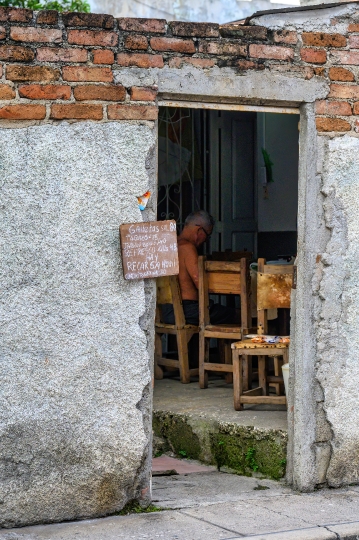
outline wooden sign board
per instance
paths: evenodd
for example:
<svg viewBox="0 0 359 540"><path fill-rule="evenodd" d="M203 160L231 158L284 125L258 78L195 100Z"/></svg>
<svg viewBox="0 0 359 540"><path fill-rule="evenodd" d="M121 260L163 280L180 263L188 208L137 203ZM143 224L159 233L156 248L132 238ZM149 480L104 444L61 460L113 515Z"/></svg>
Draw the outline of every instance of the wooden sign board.
<svg viewBox="0 0 359 540"><path fill-rule="evenodd" d="M124 224L120 226L120 235L124 277L128 280L161 277L159 276L175 275L179 273L178 251L177 244L176 223L173 219L168 221L147 222Z"/></svg>

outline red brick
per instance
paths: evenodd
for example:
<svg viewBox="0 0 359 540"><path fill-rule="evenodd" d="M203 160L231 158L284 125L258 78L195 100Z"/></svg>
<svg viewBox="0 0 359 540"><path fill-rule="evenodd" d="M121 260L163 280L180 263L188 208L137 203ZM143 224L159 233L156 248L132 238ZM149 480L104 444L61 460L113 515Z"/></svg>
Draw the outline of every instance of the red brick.
<svg viewBox="0 0 359 540"><path fill-rule="evenodd" d="M331 84L330 87L330 92L328 97L340 98L345 99L354 99L359 98L359 86L357 85Z"/></svg>
<svg viewBox="0 0 359 540"><path fill-rule="evenodd" d="M0 84L0 100L14 99L16 96L14 89L8 85L4 84Z"/></svg>
<svg viewBox="0 0 359 540"><path fill-rule="evenodd" d="M188 37L219 37L219 25L215 23L198 23L177 21L173 21L169 23L170 27L174 36Z"/></svg>
<svg viewBox="0 0 359 540"><path fill-rule="evenodd" d="M316 114L323 115L351 116L352 114L352 109L350 104L346 102L342 102L321 100L316 102L315 107Z"/></svg>
<svg viewBox="0 0 359 540"><path fill-rule="evenodd" d="M349 82L354 81L354 74L350 71L347 69L339 67L333 67L329 69L329 77L331 80L342 81L347 81Z"/></svg>
<svg viewBox="0 0 359 540"><path fill-rule="evenodd" d="M46 107L43 105L36 105L19 104L15 105L8 105L0 108L0 119L23 120L40 120L45 118L46 114Z"/></svg>
<svg viewBox="0 0 359 540"><path fill-rule="evenodd" d="M359 131L359 120L356 120L355 123L354 129L357 134Z"/></svg>
<svg viewBox="0 0 359 540"><path fill-rule="evenodd" d="M108 105L108 118L111 120L156 120L158 115L158 108L154 106L138 105Z"/></svg>
<svg viewBox="0 0 359 540"><path fill-rule="evenodd" d="M60 71L46 66L29 66L9 65L6 69L6 79L14 81L43 81L45 82L58 80L60 76Z"/></svg>
<svg viewBox="0 0 359 540"><path fill-rule="evenodd" d="M63 79L67 81L80 82L84 81L95 82L113 82L113 76L111 68L105 67L90 67L68 66L63 66Z"/></svg>
<svg viewBox="0 0 359 540"><path fill-rule="evenodd" d="M118 43L118 35L114 32L107 31L101 30L68 30L68 44L89 45L96 46L115 47Z"/></svg>
<svg viewBox="0 0 359 540"><path fill-rule="evenodd" d="M125 31L139 32L152 33L159 33L164 34L166 31L166 19L158 19L136 18L117 18L119 29Z"/></svg>
<svg viewBox="0 0 359 540"><path fill-rule="evenodd" d="M28 27L12 27L10 30L10 38L15 41L30 42L39 42L58 43L62 43L62 30L58 29L51 29Z"/></svg>
<svg viewBox="0 0 359 540"><path fill-rule="evenodd" d="M34 58L34 53L32 49L26 47L18 46L2 45L4 46L0 46L0 60L20 62L31 62Z"/></svg>
<svg viewBox="0 0 359 540"><path fill-rule="evenodd" d="M66 119L83 119L102 120L103 116L103 109L102 105L83 104L79 104L52 104L51 109L50 118L55 119L61 120Z"/></svg>
<svg viewBox="0 0 359 540"><path fill-rule="evenodd" d="M255 69L259 70L264 69L264 64L260 64L257 62L250 61L246 60L239 60L237 63L238 68L242 70Z"/></svg>
<svg viewBox="0 0 359 540"><path fill-rule="evenodd" d="M128 49L141 50L147 50L148 46L148 41L146 37L142 35L128 35L125 40L124 46Z"/></svg>
<svg viewBox="0 0 359 540"><path fill-rule="evenodd" d="M0 40L5 39L6 37L6 31L5 27L1 26L0 27Z"/></svg>
<svg viewBox="0 0 359 540"><path fill-rule="evenodd" d="M305 45L317 47L346 47L346 39L344 35L338 34L330 34L318 32L311 33L303 32L302 36L303 44Z"/></svg>
<svg viewBox="0 0 359 540"><path fill-rule="evenodd" d="M277 43L296 44L298 39L297 34L295 31L283 30L278 30L280 31L275 31L273 34L273 40L276 44Z"/></svg>
<svg viewBox="0 0 359 540"><path fill-rule="evenodd" d="M124 101L126 97L126 90L123 86L119 85L103 86L105 85L81 85L74 88L74 96L76 100L80 101L89 100L112 101Z"/></svg>
<svg viewBox="0 0 359 540"><path fill-rule="evenodd" d="M357 115L359 114L359 102L355 102L354 105L354 114Z"/></svg>
<svg viewBox="0 0 359 540"><path fill-rule="evenodd" d="M0 67L0 77L2 77L3 72L3 68L1 65Z"/></svg>
<svg viewBox="0 0 359 540"><path fill-rule="evenodd" d="M350 131L351 127L350 123L345 120L337 118L327 118L321 117L316 119L316 126L318 131L323 132L343 132Z"/></svg>
<svg viewBox="0 0 359 540"><path fill-rule="evenodd" d="M212 59L197 58L189 57L171 57L168 63L171 68L179 68L183 65L190 64L196 67L202 68L211 68L216 64L216 60Z"/></svg>
<svg viewBox="0 0 359 540"><path fill-rule="evenodd" d="M63 85L26 85L22 86L19 86L19 93L20 97L36 100L51 100L60 99L65 100L70 99L71 95L71 87Z"/></svg>
<svg viewBox="0 0 359 540"><path fill-rule="evenodd" d="M243 45L238 43L232 42L216 42L202 41L199 45L199 52L201 53L217 55L232 55L247 56L247 45Z"/></svg>
<svg viewBox="0 0 359 540"><path fill-rule="evenodd" d="M304 79L308 80L312 78L314 74L313 68L309 66L298 66L291 64L272 64L269 66L271 71L274 71L288 73L292 75L303 77Z"/></svg>
<svg viewBox="0 0 359 540"><path fill-rule="evenodd" d="M142 68L149 68L153 67L162 68L164 64L162 55L153 55L141 53L134 54L126 53L119 53L117 56L117 64L124 67L136 66Z"/></svg>
<svg viewBox="0 0 359 540"><path fill-rule="evenodd" d="M88 53L86 49L70 48L59 48L43 47L37 49L37 60L43 62L87 62L88 57Z"/></svg>
<svg viewBox="0 0 359 540"><path fill-rule="evenodd" d="M43 10L38 13L36 21L37 24L56 25L58 24L58 12L55 10Z"/></svg>
<svg viewBox="0 0 359 540"><path fill-rule="evenodd" d="M107 29L113 29L114 25L114 17L111 15L105 15L101 14L89 13L67 12L69 13L63 13L62 18L63 22L65 26L74 26L93 27Z"/></svg>
<svg viewBox="0 0 359 540"><path fill-rule="evenodd" d="M336 51L331 53L330 58L334 63L336 63L346 65L359 65L359 51L353 51L346 50L342 51Z"/></svg>
<svg viewBox="0 0 359 540"><path fill-rule="evenodd" d="M325 63L327 58L326 55L326 51L322 50L315 49L309 48L302 48L300 52L302 60L309 63L314 63L321 64Z"/></svg>
<svg viewBox="0 0 359 540"><path fill-rule="evenodd" d="M93 63L96 64L113 64L114 62L114 54L112 51L108 50L94 50L93 53Z"/></svg>
<svg viewBox="0 0 359 540"><path fill-rule="evenodd" d="M359 49L359 35L353 35L349 37L349 48L352 49Z"/></svg>
<svg viewBox="0 0 359 540"><path fill-rule="evenodd" d="M220 32L221 36L226 37L232 37L250 39L254 39L261 40L267 38L267 28L255 25L251 25L247 26L242 24L236 23L228 23L220 26Z"/></svg>
<svg viewBox="0 0 359 540"><path fill-rule="evenodd" d="M291 60L295 54L291 48L276 46L251 44L249 48L249 56L256 58L272 59L285 60Z"/></svg>
<svg viewBox="0 0 359 540"><path fill-rule="evenodd" d="M150 40L151 49L161 51L170 51L182 53L195 53L195 46L193 40L183 40L175 38L155 37Z"/></svg>
<svg viewBox="0 0 359 540"><path fill-rule="evenodd" d="M15 22L26 23L31 21L33 16L33 11L28 9L20 9L9 7L0 7L0 22Z"/></svg>
<svg viewBox="0 0 359 540"><path fill-rule="evenodd" d="M155 101L157 95L157 91L158 91L157 87L140 87L132 86L130 92L130 99L134 101Z"/></svg>
<svg viewBox="0 0 359 540"><path fill-rule="evenodd" d="M348 32L359 32L359 23L352 23L348 25Z"/></svg>

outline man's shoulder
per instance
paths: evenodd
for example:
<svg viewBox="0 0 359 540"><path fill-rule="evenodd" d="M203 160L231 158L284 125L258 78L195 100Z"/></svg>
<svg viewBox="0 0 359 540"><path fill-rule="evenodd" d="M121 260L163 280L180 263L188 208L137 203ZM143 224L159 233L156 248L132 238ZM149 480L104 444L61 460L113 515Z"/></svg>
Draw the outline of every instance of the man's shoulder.
<svg viewBox="0 0 359 540"><path fill-rule="evenodd" d="M197 253L196 247L190 242L187 240L183 239L179 239L178 242L178 250L184 252L188 252L188 253L192 252L193 253Z"/></svg>

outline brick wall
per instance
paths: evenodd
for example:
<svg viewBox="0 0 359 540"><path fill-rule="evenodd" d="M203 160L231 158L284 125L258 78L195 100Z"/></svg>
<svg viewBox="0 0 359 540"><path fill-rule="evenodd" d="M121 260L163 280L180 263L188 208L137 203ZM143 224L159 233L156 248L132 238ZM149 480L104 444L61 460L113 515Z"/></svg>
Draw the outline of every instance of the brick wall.
<svg viewBox="0 0 359 540"><path fill-rule="evenodd" d="M155 120L157 116L156 87L125 87L114 83L114 73L121 68L135 66L141 68L179 68L187 64L203 69L214 67L232 67L240 72L248 70L268 70L272 72L291 72L294 76L306 79L317 77L327 79L331 89L327 99L316 103L317 125L318 132L334 132L359 131L359 86L357 82L359 59L359 19L347 21L345 33L301 32L290 30L271 31L264 27L251 25L171 22L160 19L116 19L108 15L71 13L59 14L55 11L34 12L24 9L0 8L0 119L15 120L126 120Z"/></svg>

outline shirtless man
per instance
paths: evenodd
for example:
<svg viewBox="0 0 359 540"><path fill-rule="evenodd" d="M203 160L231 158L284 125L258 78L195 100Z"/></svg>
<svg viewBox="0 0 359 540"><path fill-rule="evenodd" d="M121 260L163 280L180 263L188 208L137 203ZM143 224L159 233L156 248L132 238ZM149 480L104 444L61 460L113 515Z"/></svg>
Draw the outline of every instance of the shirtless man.
<svg viewBox="0 0 359 540"><path fill-rule="evenodd" d="M213 217L203 210L199 210L190 214L186 219L182 233L178 236L179 278L184 313L187 324L199 325L198 287L199 286L198 267L198 249L211 235L214 225L214 221ZM235 310L212 302L210 306L210 319L212 324L224 324L233 322L236 317ZM162 318L165 323L174 324L174 316L172 304L166 304L162 306Z"/></svg>

